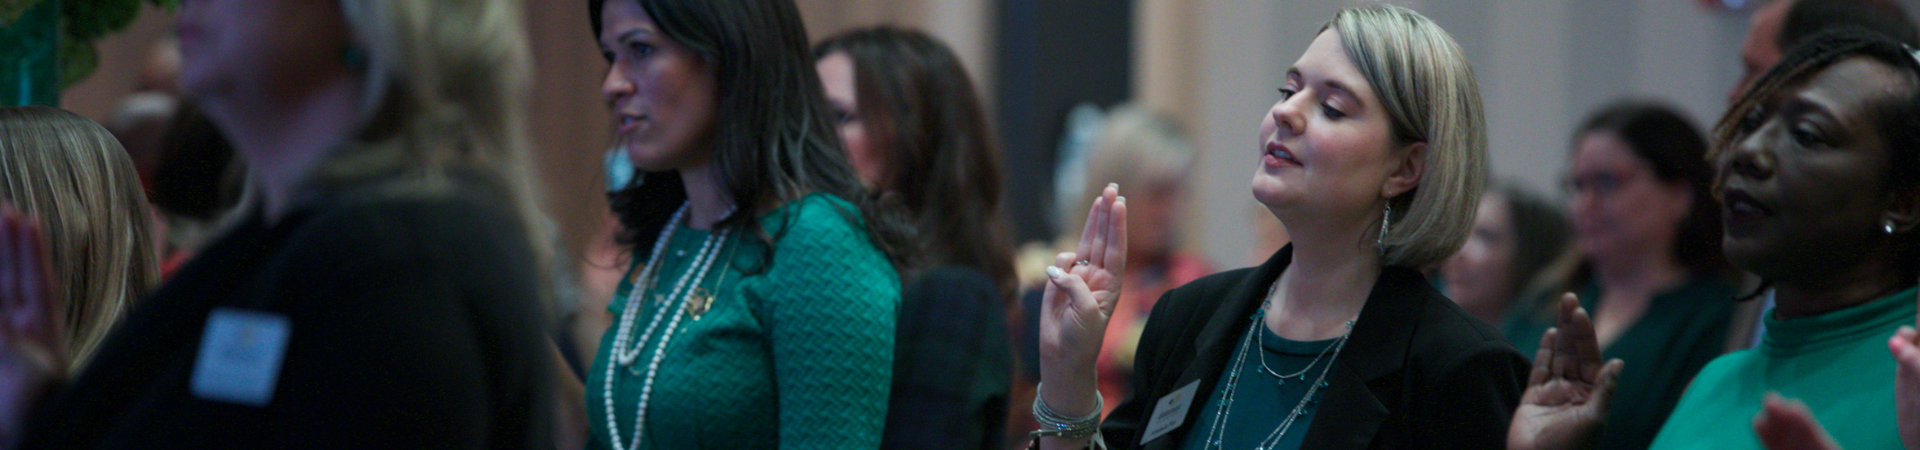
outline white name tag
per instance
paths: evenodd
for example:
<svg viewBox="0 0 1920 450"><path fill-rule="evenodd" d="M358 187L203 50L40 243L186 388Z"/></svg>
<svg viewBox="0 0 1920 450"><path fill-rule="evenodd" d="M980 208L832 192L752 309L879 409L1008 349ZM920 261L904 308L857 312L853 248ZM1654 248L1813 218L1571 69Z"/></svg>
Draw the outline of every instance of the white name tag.
<svg viewBox="0 0 1920 450"><path fill-rule="evenodd" d="M255 406L265 406L271 400L290 333L290 324L286 317L279 314L220 307L209 314L190 383L191 392L198 398Z"/></svg>
<svg viewBox="0 0 1920 450"><path fill-rule="evenodd" d="M1145 444L1183 425L1200 384L1200 380L1195 380L1187 385L1161 398L1155 405L1148 425L1143 433L1141 443Z"/></svg>

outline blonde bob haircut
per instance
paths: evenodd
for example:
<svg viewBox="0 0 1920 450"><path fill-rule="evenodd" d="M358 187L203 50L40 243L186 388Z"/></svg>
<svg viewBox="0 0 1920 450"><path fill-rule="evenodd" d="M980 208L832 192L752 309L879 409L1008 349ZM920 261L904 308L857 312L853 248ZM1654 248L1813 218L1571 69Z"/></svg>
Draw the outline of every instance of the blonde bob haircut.
<svg viewBox="0 0 1920 450"><path fill-rule="evenodd" d="M349 65L363 73L364 96L359 103L359 128L345 143L328 154L305 179L301 189L329 190L372 183L380 196L435 197L451 194L458 186L451 179L455 173L488 184L517 213L539 260L535 269L544 275L552 255L552 226L536 204L537 192L529 166L530 149L524 128L523 102L528 98L531 60L520 18L521 3L502 0L339 0L351 36ZM542 284L551 283L551 277L541 276Z"/></svg>
<svg viewBox="0 0 1920 450"><path fill-rule="evenodd" d="M152 236L148 204L131 160L117 140L104 127L73 113L45 106L0 107L0 199L39 219L46 240L49 271L55 280L52 295L65 314L65 348L60 349L74 372L84 365L108 331L130 305L158 282L157 250Z"/></svg>
<svg viewBox="0 0 1920 450"><path fill-rule="evenodd" d="M1486 139L1481 96L1474 75L1457 43L1444 30L1419 13L1400 6L1372 5L1343 10L1321 28L1337 32L1349 58L1373 87L1391 121L1392 134L1397 144L1426 143L1425 170L1416 187L1389 200L1388 231L1379 240L1383 264L1423 268L1441 261L1459 250L1469 233L1480 196L1486 184Z"/></svg>

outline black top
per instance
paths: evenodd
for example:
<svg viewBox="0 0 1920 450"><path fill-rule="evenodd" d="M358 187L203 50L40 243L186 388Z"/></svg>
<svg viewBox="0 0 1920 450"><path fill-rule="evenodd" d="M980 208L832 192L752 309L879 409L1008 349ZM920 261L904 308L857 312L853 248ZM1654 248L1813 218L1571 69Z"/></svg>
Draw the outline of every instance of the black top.
<svg viewBox="0 0 1920 450"><path fill-rule="evenodd" d="M1643 315L1601 352L1604 359L1620 358L1627 363L1620 375L1621 382L1609 405L1605 430L1598 446L1600 450L1644 449L1650 446L1696 374L1723 352L1737 293L1734 287L1713 277L1694 277L1684 284L1654 295ZM1503 327L1511 342L1532 354L1546 329L1553 326L1558 294L1550 301L1531 302L1540 311L1519 311L1512 315ZM1578 293L1581 302L1588 311L1598 311L1607 305L1598 303L1602 293L1598 284L1589 284Z"/></svg>
<svg viewBox="0 0 1920 450"><path fill-rule="evenodd" d="M1529 365L1494 329L1468 315L1432 288L1417 271L1403 267L1383 268L1342 352L1328 377L1330 383L1302 444L1302 449L1487 449L1503 447L1512 412L1518 406ZM1196 396L1182 426L1141 446L1140 438L1160 398L1198 380L1198 392L1211 394L1251 316L1291 259L1290 245L1259 266L1210 275L1168 292L1155 306L1137 350L1133 395L1110 414L1101 428L1106 442L1116 448L1177 449L1199 421L1204 397Z"/></svg>
<svg viewBox="0 0 1920 450"><path fill-rule="evenodd" d="M896 337L892 384L882 449L1000 449L1004 444L1012 359L1007 333L1005 304L995 282L982 271L968 266L948 265L924 271L903 288Z"/></svg>
<svg viewBox="0 0 1920 450"><path fill-rule="evenodd" d="M550 421L552 395L546 383L553 367L544 330L534 256L518 219L484 190L456 184L455 194L396 196L345 192L305 202L274 224L256 215L225 234L135 309L111 332L90 364L31 418L23 448L551 448ZM285 317L289 333L270 399L263 407L200 398L189 387L209 320L216 307Z"/></svg>

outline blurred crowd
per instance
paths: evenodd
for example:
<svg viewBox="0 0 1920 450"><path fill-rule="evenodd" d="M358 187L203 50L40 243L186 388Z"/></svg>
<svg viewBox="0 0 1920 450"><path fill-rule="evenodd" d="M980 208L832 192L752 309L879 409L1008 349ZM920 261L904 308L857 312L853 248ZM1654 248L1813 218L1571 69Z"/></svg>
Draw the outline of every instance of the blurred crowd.
<svg viewBox="0 0 1920 450"><path fill-rule="evenodd" d="M1372 3L1340 10L1299 52L1244 156L1205 160L1181 123L1142 104L1081 105L1065 116L1051 193L1010 192L1004 151L972 76L949 46L923 31L883 24L810 40L793 0L588 0L582 30L606 57L600 95L613 133L604 156L607 204L584 249L573 255L540 204L524 107L532 64L516 2L500 0L190 0L176 12L176 37L151 44L134 92L100 123L51 106L0 107L0 448L1097 448L1920 449L1920 321L1920 30L1893 0L1773 0L1753 10L1724 114L1702 125L1662 98L1615 98L1567 130L1562 192L1544 192L1490 168L1480 87L1451 35L1413 9ZM1228 271L1184 242L1193 202L1217 202L1190 189L1200 164L1244 165L1258 209L1244 227L1260 265ZM1003 198L1048 195L1052 240L1015 242Z"/></svg>

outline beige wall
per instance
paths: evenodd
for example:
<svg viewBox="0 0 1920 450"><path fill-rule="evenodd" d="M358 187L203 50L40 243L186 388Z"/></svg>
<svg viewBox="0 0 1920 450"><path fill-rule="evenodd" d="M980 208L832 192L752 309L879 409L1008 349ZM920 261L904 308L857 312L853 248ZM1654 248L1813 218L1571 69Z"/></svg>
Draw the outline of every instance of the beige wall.
<svg viewBox="0 0 1920 450"><path fill-rule="evenodd" d="M812 40L816 41L850 29L886 24L923 30L940 39L954 50L977 83L983 101L992 102L993 71L994 21L998 0L797 0Z"/></svg>

